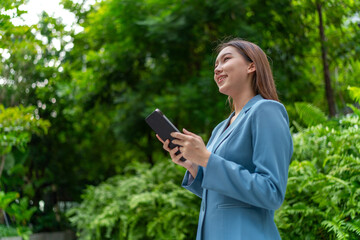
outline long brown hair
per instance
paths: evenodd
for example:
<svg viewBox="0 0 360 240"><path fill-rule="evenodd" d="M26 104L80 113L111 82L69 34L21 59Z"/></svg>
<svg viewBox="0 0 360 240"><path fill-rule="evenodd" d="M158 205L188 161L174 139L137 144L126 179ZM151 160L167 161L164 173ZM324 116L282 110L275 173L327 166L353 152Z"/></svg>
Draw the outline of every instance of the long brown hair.
<svg viewBox="0 0 360 240"><path fill-rule="evenodd" d="M263 98L272 100L279 101L274 80L273 77L269 62L266 55L262 49L254 43L246 41L241 39L236 38L229 41L219 44L217 48L217 54L226 47L231 46L237 49L238 52L244 57L246 61L255 63L255 73L252 81L252 85L253 89L256 94L260 94ZM230 95L228 99L231 106L233 110L234 108Z"/></svg>

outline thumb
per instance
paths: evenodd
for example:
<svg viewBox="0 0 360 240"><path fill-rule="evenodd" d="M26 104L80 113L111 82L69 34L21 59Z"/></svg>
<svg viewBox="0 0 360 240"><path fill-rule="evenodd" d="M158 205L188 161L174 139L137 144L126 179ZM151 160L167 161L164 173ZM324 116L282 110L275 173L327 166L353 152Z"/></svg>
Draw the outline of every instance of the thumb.
<svg viewBox="0 0 360 240"><path fill-rule="evenodd" d="M189 131L184 128L183 127L183 131L186 135L190 135L196 137L197 135Z"/></svg>

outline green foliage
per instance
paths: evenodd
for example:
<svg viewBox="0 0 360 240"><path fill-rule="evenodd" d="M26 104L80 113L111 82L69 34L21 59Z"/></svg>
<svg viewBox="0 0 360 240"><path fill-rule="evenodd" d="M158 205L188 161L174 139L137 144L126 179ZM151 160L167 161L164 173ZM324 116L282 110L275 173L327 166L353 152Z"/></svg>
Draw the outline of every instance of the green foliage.
<svg viewBox="0 0 360 240"><path fill-rule="evenodd" d="M18 204L11 204L6 210L6 211L9 215L14 216L17 225L26 225L27 221L28 223L30 219L36 210L36 208L34 207L29 207L29 199L26 197L24 197L19 200Z"/></svg>
<svg viewBox="0 0 360 240"><path fill-rule="evenodd" d="M276 213L276 221L283 239L360 239L360 224L359 220L360 212L359 204L360 196L360 141L359 128L360 120L356 115L339 118L336 125L332 122L310 127L294 135L294 151L293 160L290 166L287 191L285 201L281 208Z"/></svg>
<svg viewBox="0 0 360 240"><path fill-rule="evenodd" d="M34 114L34 107L28 107L26 108L21 105L17 107L6 108L2 105L0 105L0 137L1 141L0 150L0 155L4 155L11 152L12 148L16 147L19 149L24 151L27 144L31 139L31 134L46 134L48 129L50 125L49 121L39 119L38 120Z"/></svg>
<svg viewBox="0 0 360 240"><path fill-rule="evenodd" d="M12 202L19 197L19 193L15 192L10 192L6 193L2 191L0 191L0 209L7 209L8 205Z"/></svg>
<svg viewBox="0 0 360 240"><path fill-rule="evenodd" d="M89 186L82 196L83 200L79 206L68 211L68 215L73 225L77 228L79 240L109 239L195 239L198 214L199 199L194 195L179 186L183 173L179 168L167 160L157 163L151 168L146 164L133 164L127 167L127 175L113 177L102 183L98 186Z"/></svg>
<svg viewBox="0 0 360 240"><path fill-rule="evenodd" d="M19 236L24 240L29 240L29 236L30 236L32 232L30 228L21 226L15 227L7 226L0 224L0 238L5 237L15 237Z"/></svg>
<svg viewBox="0 0 360 240"><path fill-rule="evenodd" d="M24 197L25 198L19 198L19 193L15 192L10 192L6 193L0 190L0 209L4 210L9 216L15 220L16 224L16 235L23 237L25 240L29 240L29 236L32 232L30 228L26 226L29 222L31 217L37 209L34 207L29 207L29 202L28 198ZM4 233L2 233L0 228L0 234L9 235L7 234L13 235L15 232L10 230L14 228L10 228L8 232L4 230Z"/></svg>
<svg viewBox="0 0 360 240"><path fill-rule="evenodd" d="M46 134L50 125L48 121L40 119L34 115L34 107L24 107L22 106L6 108L2 105L0 105L0 139L2 139L0 146L0 152L1 160L0 171L1 187L7 182L2 175L3 170L5 166L5 161L7 162L11 161L13 163L7 165L5 169L9 172L17 167L13 155L11 152L14 147L24 152L27 145L30 141L33 134ZM23 237L24 239L28 239L32 231L26 226L30 220L37 208L29 206L29 199L26 197L19 199L20 194L16 192L10 192L6 193L0 190L0 209L2 209L15 220L18 235Z"/></svg>
<svg viewBox="0 0 360 240"><path fill-rule="evenodd" d="M360 103L360 88L358 87L351 87L349 86L348 88L350 95L351 98L355 101L359 103Z"/></svg>
<svg viewBox="0 0 360 240"><path fill-rule="evenodd" d="M1 159L0 168L0 176L1 184L7 183L2 174L5 167L9 174L12 170L16 170L16 168L22 168L20 163L17 165L11 152L14 147L23 152L25 152L26 145L30 142L32 134L46 134L48 129L50 125L49 121L40 119L34 115L34 107L26 107L26 108L22 106L6 108L2 105L0 105L0 137L1 141L0 146L0 155Z"/></svg>
<svg viewBox="0 0 360 240"><path fill-rule="evenodd" d="M360 88L356 87L351 87L349 86L348 88L350 95L351 98L359 104L360 104ZM350 104L347 104L347 106L349 106L353 111L356 115L360 117L360 109Z"/></svg>
<svg viewBox="0 0 360 240"><path fill-rule="evenodd" d="M87 184L96 185L117 174L125 174L129 163L144 162L154 165L162 155L162 149L151 130L144 121L145 117L156 108L160 108L180 129L184 127L203 136L206 141L215 125L229 114L225 101L227 97L220 95L213 80L214 48L219 40L226 36L240 37L258 43L269 56L280 97L285 104L304 101L324 107L325 101L316 6L317 1L322 4L325 23L326 44L338 110L342 111L350 99L347 87L356 85L360 75L360 33L358 29L358 20L352 20L359 12L359 1L347 0L293 0L256 1L252 0L234 1L228 0L200 1L166 0L98 0L86 9L83 1L61 0L63 6L75 14L82 31L68 30L61 21L43 13L39 24L32 26L14 26L11 22L12 17L20 16L23 12L18 9L24 0L1 0L0 8L0 101L6 108L19 105L35 107L36 117L49 121L52 127L47 135L32 136L26 151L20 151L16 148L5 156L4 174L0 181L11 191L17 191L29 197L36 207L41 200L45 202L44 212L37 211L31 222L40 230L58 230L67 226L61 213L54 211L60 202L81 201L80 194ZM318 120L308 123L300 122L294 106L288 106L290 118L300 127L317 124ZM30 133L15 137L19 147L24 146L19 139L30 140ZM11 8L15 14L11 16L2 13ZM314 116L310 113L306 120Z"/></svg>
<svg viewBox="0 0 360 240"><path fill-rule="evenodd" d="M309 103L303 102L296 102L295 104L295 108L300 118L308 127L311 126L317 125L323 123L327 121L327 118L324 112L320 109L313 105Z"/></svg>
<svg viewBox="0 0 360 240"><path fill-rule="evenodd" d="M5 237L18 236L17 229L13 227L8 227L4 225L0 224L0 237Z"/></svg>

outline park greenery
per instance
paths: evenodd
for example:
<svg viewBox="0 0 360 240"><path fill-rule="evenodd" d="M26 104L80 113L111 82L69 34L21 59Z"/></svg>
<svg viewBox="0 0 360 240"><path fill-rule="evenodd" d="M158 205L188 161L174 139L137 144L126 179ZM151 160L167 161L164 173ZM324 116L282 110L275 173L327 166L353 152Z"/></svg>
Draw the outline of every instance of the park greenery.
<svg viewBox="0 0 360 240"><path fill-rule="evenodd" d="M61 20L43 13L38 24L14 26L12 20L24 14L20 7L25 0L1 0L0 5L0 178L0 236L19 234L27 238L30 232L53 231L73 228L81 239L195 239L199 202L198 198L180 187L184 170L172 164L153 133L143 119L156 108L160 108L180 130L184 127L202 136L205 142L209 139L212 129L231 113L225 97L219 93L213 79L213 70L216 45L226 38L238 37L257 43L268 55L281 101L288 111L294 142L294 155L290 167L287 191L284 204L276 213L276 222L283 239L360 239L360 181L359 177L360 165L360 93L359 89L360 69L360 2L352 0L216 0L212 1L164 0L98 0L88 6L85 1L62 0L61 4L75 15L77 28L64 25ZM5 218L9 221L12 228L5 227Z"/></svg>
<svg viewBox="0 0 360 240"><path fill-rule="evenodd" d="M349 115L315 124L322 117L322 112L315 114L319 109L311 106L312 110L301 110L310 113L304 120L314 125L302 129L294 135L294 155L289 171L288 185L285 202L276 213L276 221L283 240L297 239L360 239L359 203L360 195L360 136L359 132L360 120L360 115ZM146 164L138 164L129 166L125 175L113 177L95 187L89 185L84 194L82 203L68 212L71 221L77 227L80 239L88 240L97 239L195 239L199 204L198 197L177 186L182 178L183 172L163 159L151 168ZM360 87L357 91L360 97ZM314 119L309 122L308 118Z"/></svg>
<svg viewBox="0 0 360 240"><path fill-rule="evenodd" d="M3 217L7 222L7 215L9 215L16 224L17 235L21 236L27 240L31 231L27 226L31 217L36 210L35 206L29 207L29 196L20 197L20 193L12 191L5 192L1 189L7 190L7 186L11 184L12 181L19 181L9 178L2 178L3 171L5 170L7 174L16 177L21 177L26 170L24 163L26 160L25 156L18 158L18 155L13 151L15 147L20 154L26 152L26 146L30 141L33 134L41 135L42 134L46 134L50 124L49 121L36 118L33 113L35 108L31 106L26 108L22 106L4 108L4 106L0 104L0 137L1 141L0 146L0 155L1 159L0 168L0 176L1 182L0 189L0 207L3 211ZM24 189L24 193L29 194L26 187ZM21 161L15 161L16 158Z"/></svg>

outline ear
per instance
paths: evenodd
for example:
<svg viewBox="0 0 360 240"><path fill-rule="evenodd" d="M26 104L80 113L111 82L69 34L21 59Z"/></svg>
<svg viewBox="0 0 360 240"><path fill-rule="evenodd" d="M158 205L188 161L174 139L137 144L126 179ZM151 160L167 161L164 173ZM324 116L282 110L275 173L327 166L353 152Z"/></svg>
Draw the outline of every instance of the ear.
<svg viewBox="0 0 360 240"><path fill-rule="evenodd" d="M252 73L256 71L256 68L254 62L251 62L248 66L247 72L250 73Z"/></svg>

